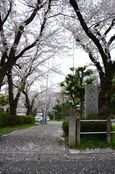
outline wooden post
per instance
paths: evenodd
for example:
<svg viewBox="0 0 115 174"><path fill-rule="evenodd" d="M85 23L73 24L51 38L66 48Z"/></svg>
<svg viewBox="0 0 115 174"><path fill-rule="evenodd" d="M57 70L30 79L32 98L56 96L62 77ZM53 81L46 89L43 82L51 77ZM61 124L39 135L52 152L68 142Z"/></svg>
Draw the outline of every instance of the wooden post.
<svg viewBox="0 0 115 174"><path fill-rule="evenodd" d="M107 143L109 143L110 145L111 141L111 121L110 117L108 118L107 119Z"/></svg>
<svg viewBox="0 0 115 174"><path fill-rule="evenodd" d="M80 118L77 118L77 143L79 146L80 142Z"/></svg>

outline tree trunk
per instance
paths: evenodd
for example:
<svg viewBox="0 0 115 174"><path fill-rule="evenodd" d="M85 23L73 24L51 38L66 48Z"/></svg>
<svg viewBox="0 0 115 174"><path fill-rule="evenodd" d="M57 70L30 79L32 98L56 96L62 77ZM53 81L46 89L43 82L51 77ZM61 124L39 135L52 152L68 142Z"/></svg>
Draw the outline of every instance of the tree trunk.
<svg viewBox="0 0 115 174"><path fill-rule="evenodd" d="M3 84L3 81L6 74L6 71L4 70L3 69L2 67L0 70L0 90Z"/></svg>
<svg viewBox="0 0 115 174"><path fill-rule="evenodd" d="M28 104L27 109L26 115L32 115L32 109L30 105L29 106Z"/></svg>
<svg viewBox="0 0 115 174"><path fill-rule="evenodd" d="M110 117L111 107L111 100L112 84L112 77L106 75L105 78L101 83L101 88L99 94L99 102L98 100L99 108L99 112L98 116L99 118L103 118L105 119L109 117Z"/></svg>
<svg viewBox="0 0 115 174"><path fill-rule="evenodd" d="M8 87L9 94L9 98L10 112L10 125L15 125L16 123L16 107L14 99L13 90L13 85L12 74L12 70L9 70L7 75L8 79L8 83L9 89Z"/></svg>
<svg viewBox="0 0 115 174"><path fill-rule="evenodd" d="M26 100L25 107L26 105L27 110L26 115L31 115L32 113L32 109L28 95L26 92L27 91L22 91L25 96Z"/></svg>
<svg viewBox="0 0 115 174"><path fill-rule="evenodd" d="M12 68L16 61L14 56L13 55L11 59L9 56L9 60L6 62L2 62L4 63L0 62L0 90L2 85L3 85L4 77L10 73L11 72L12 74Z"/></svg>
<svg viewBox="0 0 115 174"><path fill-rule="evenodd" d="M76 104L77 106L74 96L75 95L71 93L70 95L73 102L73 107L77 114L77 109Z"/></svg>
<svg viewBox="0 0 115 174"><path fill-rule="evenodd" d="M84 106L84 98L85 97L81 96L80 101L80 118L84 117L83 116Z"/></svg>

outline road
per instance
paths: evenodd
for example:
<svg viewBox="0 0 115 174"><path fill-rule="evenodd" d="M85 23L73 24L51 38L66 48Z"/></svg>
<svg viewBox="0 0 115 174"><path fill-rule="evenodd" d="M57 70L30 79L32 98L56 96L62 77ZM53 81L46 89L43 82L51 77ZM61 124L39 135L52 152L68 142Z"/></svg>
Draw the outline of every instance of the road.
<svg viewBox="0 0 115 174"><path fill-rule="evenodd" d="M70 150L65 144L63 137L62 139L62 134L61 125L51 124L45 125L40 125L30 128L16 131L12 133L2 136L0 140L0 174L115 174L115 151L110 149L106 149L100 150L101 149L82 151L82 152L74 150Z"/></svg>

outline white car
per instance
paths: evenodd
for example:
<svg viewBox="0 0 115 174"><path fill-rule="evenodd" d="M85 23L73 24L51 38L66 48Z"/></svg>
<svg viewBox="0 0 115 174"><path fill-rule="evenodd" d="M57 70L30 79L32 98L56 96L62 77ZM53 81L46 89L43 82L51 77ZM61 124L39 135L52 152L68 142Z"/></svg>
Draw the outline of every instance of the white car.
<svg viewBox="0 0 115 174"><path fill-rule="evenodd" d="M37 113L35 117L35 121L43 121L43 113ZM46 116L46 120L49 121L50 121L50 117L48 116Z"/></svg>
<svg viewBox="0 0 115 174"><path fill-rule="evenodd" d="M37 113L35 117L35 121L42 121L43 119L43 113Z"/></svg>

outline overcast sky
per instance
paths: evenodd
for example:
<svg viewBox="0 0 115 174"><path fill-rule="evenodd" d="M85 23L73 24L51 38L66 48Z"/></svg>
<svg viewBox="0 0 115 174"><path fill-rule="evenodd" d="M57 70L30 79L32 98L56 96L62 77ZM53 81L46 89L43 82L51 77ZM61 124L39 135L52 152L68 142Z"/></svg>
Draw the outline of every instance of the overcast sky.
<svg viewBox="0 0 115 174"><path fill-rule="evenodd" d="M71 51L71 54L68 49L68 54L65 55L59 58L55 59L55 64L56 62L57 66L61 72L56 74L57 73L49 73L48 76L48 87L53 89L57 91L59 91L59 83L62 82L67 74L72 73L70 69L74 65L75 68L78 68L76 67L87 65L91 63L91 62L88 56L85 52L78 48L73 48L75 49ZM42 80L41 84L43 83L45 85L47 80L45 79L44 78L44 83ZM51 66L51 62L50 61L50 66ZM51 61L53 60L49 60Z"/></svg>
<svg viewBox="0 0 115 174"><path fill-rule="evenodd" d="M55 63L61 72L60 74L49 73L48 76L48 86L53 88L57 88L58 84L64 80L65 76L71 72L70 68L74 66L76 68L80 66L83 66L87 64L91 63L91 62L88 56L83 50L78 48L74 42L75 42L72 35L71 37L71 33L64 29L64 31L62 31L62 37L60 39L64 42L65 40L65 46L68 42L68 44L71 48L71 51L69 48L66 52L60 51L61 52L59 56L60 57L55 57ZM19 9L20 11L21 9L23 13L24 7L23 9L23 4L19 3L22 2L17 0L16 2ZM46 79L42 80L44 81L39 82L40 85L40 83L44 85L46 84ZM50 64L49 69L50 69L52 65L51 66L53 60L48 60L50 61L49 66ZM38 85L35 83L36 85L35 84L34 88L37 88ZM68 34L70 35L68 38Z"/></svg>

